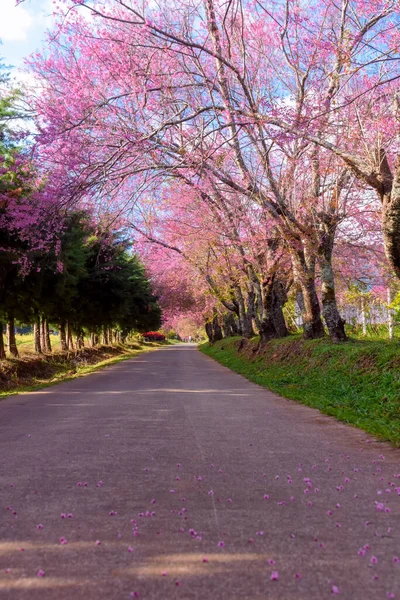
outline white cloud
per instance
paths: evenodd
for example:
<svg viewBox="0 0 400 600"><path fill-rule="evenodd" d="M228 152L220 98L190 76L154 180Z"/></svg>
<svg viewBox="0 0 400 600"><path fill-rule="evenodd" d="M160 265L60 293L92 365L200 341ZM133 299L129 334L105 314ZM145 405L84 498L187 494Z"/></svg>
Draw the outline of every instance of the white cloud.
<svg viewBox="0 0 400 600"><path fill-rule="evenodd" d="M33 21L32 17L26 9L22 6L16 7L15 0L1 0L0 17L0 38L4 41L23 41L27 39L29 30L33 27Z"/></svg>

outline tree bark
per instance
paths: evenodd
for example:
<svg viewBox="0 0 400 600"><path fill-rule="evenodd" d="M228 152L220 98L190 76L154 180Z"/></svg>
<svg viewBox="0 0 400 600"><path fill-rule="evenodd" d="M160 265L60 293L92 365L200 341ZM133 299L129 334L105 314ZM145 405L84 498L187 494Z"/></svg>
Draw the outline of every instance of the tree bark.
<svg viewBox="0 0 400 600"><path fill-rule="evenodd" d="M347 341L347 336L345 330L345 322L341 317L338 309L336 300L334 276L331 260L330 258L325 257L320 261L321 271L322 293L321 297L323 310L323 316L328 329L329 335L332 341L336 343Z"/></svg>
<svg viewBox="0 0 400 600"><path fill-rule="evenodd" d="M224 337L229 337L233 336L238 335L238 325L235 319L234 313L230 312L223 315L222 322L222 329Z"/></svg>
<svg viewBox="0 0 400 600"><path fill-rule="evenodd" d="M69 322L67 322L67 341L68 349L70 350L74 350L73 335L71 326Z"/></svg>
<svg viewBox="0 0 400 600"><path fill-rule="evenodd" d="M52 350L50 335L49 324L47 320L47 318L44 322L44 332L45 348L46 352L52 353Z"/></svg>
<svg viewBox="0 0 400 600"><path fill-rule="evenodd" d="M61 347L62 352L63 351L67 351L68 349L67 337L66 332L66 323L64 320L60 322L59 329Z"/></svg>
<svg viewBox="0 0 400 600"><path fill-rule="evenodd" d="M262 309L260 323L260 345L263 345L272 339L288 336L288 332L285 320L283 314L283 305L287 298L285 289L282 282L272 277L264 283L262 290Z"/></svg>
<svg viewBox="0 0 400 600"><path fill-rule="evenodd" d="M392 299L392 295L391 290L389 287L387 290L388 317L388 329L389 339L392 340L394 336L394 329L393 314L392 309L390 306L393 300Z"/></svg>
<svg viewBox="0 0 400 600"><path fill-rule="evenodd" d="M104 345L108 345L109 340L108 339L108 329L105 325L103 328L102 341L102 342Z"/></svg>
<svg viewBox="0 0 400 600"><path fill-rule="evenodd" d="M14 317L10 316L8 322L6 326L8 351L11 355L17 358L19 355L16 342L15 331L15 322Z"/></svg>
<svg viewBox="0 0 400 600"><path fill-rule="evenodd" d="M83 348L84 346L84 333L82 329L79 329L77 333L76 334L76 348L79 349Z"/></svg>
<svg viewBox="0 0 400 600"><path fill-rule="evenodd" d="M34 349L36 353L42 354L41 337L40 333L41 328L41 324L39 315L35 315L34 330Z"/></svg>
<svg viewBox="0 0 400 600"><path fill-rule="evenodd" d="M302 314L303 324L303 334L305 339L314 339L324 337L325 333L321 317L321 310L315 286L315 259L311 256L307 256L304 251L292 252L291 253L292 258L293 272L297 285L301 289L303 300Z"/></svg>
<svg viewBox="0 0 400 600"><path fill-rule="evenodd" d="M208 321L207 321L204 326L209 342L209 343L213 343L213 330L212 323Z"/></svg>
<svg viewBox="0 0 400 600"><path fill-rule="evenodd" d="M219 323L219 319L217 314L214 314L212 320L205 322L205 330L210 343L214 343L216 341L223 339L222 329Z"/></svg>
<svg viewBox="0 0 400 600"><path fill-rule="evenodd" d="M246 309L246 307L241 288L239 286L235 286L235 293L236 299L238 306L238 312L241 334L245 338L250 338L255 336L252 323L253 314Z"/></svg>
<svg viewBox="0 0 400 600"><path fill-rule="evenodd" d="M361 312L362 328L363 336L366 336L367 334L367 322L366 318L365 299L363 295L361 298Z"/></svg>
<svg viewBox="0 0 400 600"><path fill-rule="evenodd" d="M0 360L2 360L6 359L6 355L4 342L3 329L3 324L0 320Z"/></svg>
<svg viewBox="0 0 400 600"><path fill-rule="evenodd" d="M46 347L46 343L45 324L45 319L41 318L40 321L40 342L42 350L42 352L45 352L47 350Z"/></svg>
<svg viewBox="0 0 400 600"><path fill-rule="evenodd" d="M213 342L218 341L223 339L223 335L221 325L220 327L218 315L215 315L213 319L212 326L213 324Z"/></svg>

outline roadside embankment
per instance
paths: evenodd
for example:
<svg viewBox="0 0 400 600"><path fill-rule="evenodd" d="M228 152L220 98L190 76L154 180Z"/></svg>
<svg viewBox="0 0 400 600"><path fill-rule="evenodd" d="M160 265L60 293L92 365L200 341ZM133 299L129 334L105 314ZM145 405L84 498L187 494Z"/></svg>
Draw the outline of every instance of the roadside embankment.
<svg viewBox="0 0 400 600"><path fill-rule="evenodd" d="M342 344L334 344L326 339L306 341L294 335L287 338L272 341L258 350L258 339L246 340L237 337L224 339L212 345L203 343L199 350L250 380L280 395L318 409L322 412L335 417L400 446L400 342L352 340Z"/></svg>

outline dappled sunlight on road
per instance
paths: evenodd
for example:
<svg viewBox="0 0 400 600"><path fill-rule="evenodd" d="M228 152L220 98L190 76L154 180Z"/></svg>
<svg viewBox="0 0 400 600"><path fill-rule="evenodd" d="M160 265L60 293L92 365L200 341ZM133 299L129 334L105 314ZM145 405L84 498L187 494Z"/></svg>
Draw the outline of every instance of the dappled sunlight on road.
<svg viewBox="0 0 400 600"><path fill-rule="evenodd" d="M130 567L126 569L118 570L118 575L134 575L148 577L160 577L164 573L176 578L184 575L193 576L199 575L204 576L229 571L233 568L238 569L247 569L250 563L257 563L260 569L265 570L265 564L268 557L264 554L251 554L247 553L229 554L218 554L214 553L205 555L197 553L179 553L181 554L160 555L151 558L148 564Z"/></svg>
<svg viewBox="0 0 400 600"><path fill-rule="evenodd" d="M12 579L9 574L7 578L1 579L0 577L0 588L5 590L10 589L14 590L46 588L46 589L57 588L84 586L92 584L89 580L85 580L53 577L27 577L16 579Z"/></svg>

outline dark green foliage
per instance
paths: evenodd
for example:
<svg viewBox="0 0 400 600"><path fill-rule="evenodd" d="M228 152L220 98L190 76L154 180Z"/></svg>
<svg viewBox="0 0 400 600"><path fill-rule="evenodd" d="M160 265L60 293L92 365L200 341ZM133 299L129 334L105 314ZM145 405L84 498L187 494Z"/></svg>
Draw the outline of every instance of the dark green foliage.
<svg viewBox="0 0 400 600"><path fill-rule="evenodd" d="M138 257L127 252L127 244L117 233L97 232L85 212L76 212L66 216L60 240L60 247L51 251L30 253L29 273L24 274L14 261L17 254L10 252L1 254L0 271L4 285L0 286L0 302L3 319L14 317L21 322L31 323L38 314L56 326L68 322L76 336L85 331L99 334L104 327L119 331L123 339L132 331L144 331L152 328L157 329L161 324L161 311L153 294L143 266ZM7 236L8 246L11 240L16 247L24 244L19 238ZM0 241L8 233L0 230Z"/></svg>

